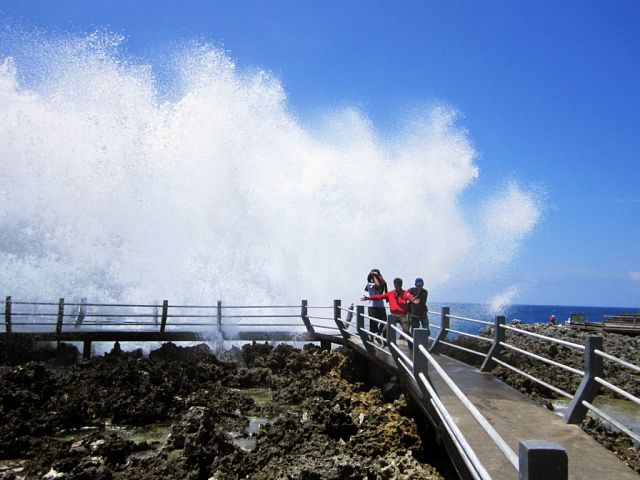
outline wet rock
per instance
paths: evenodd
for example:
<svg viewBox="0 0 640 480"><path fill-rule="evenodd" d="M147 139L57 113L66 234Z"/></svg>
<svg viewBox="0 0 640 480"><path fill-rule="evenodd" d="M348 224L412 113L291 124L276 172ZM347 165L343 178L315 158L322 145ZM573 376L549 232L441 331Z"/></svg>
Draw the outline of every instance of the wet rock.
<svg viewBox="0 0 640 480"><path fill-rule="evenodd" d="M25 458L25 477L38 479L52 471L73 479L147 479L170 478L200 479L217 478L232 479L313 478L324 479L363 478L443 478L433 468L417 458L425 458L421 436L402 396L393 395L393 404L386 401L382 390L365 384L359 357L349 350L324 351L310 346L301 351L286 345L257 344L242 348L243 367L219 360L206 346L180 347L168 343L145 358L115 348L105 356L74 363L37 362L0 366L0 410L6 423L0 427L0 457L5 458ZM133 440L124 430L107 425L146 425L159 421L172 423L165 446L143 456L133 455L149 447L147 440ZM258 404L242 389L248 387L271 388L273 398ZM266 424L250 436L246 431L251 417L267 417ZM238 435L255 441L255 447L246 451L233 442ZM96 426L92 431L79 430L76 438L66 438L73 427ZM53 435L65 431L64 440Z"/></svg>

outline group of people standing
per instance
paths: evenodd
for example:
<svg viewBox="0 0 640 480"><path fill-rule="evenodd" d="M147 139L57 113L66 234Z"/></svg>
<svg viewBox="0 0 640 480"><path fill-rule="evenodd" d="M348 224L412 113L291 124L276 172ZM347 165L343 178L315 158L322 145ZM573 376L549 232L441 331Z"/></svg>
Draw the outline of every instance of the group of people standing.
<svg viewBox="0 0 640 480"><path fill-rule="evenodd" d="M388 291L387 283L378 269L372 269L368 275L365 290L369 294L362 297L361 301L370 300L371 304L368 310L368 316L380 321L370 320L370 331L384 337L386 333L387 314L384 302L388 301L389 305L390 315L396 317L401 326L404 333L412 336L414 328L429 328L427 301L428 292L424 287L424 282L422 278L416 278L414 287L407 290L403 290L403 281L400 277L393 280L394 290Z"/></svg>

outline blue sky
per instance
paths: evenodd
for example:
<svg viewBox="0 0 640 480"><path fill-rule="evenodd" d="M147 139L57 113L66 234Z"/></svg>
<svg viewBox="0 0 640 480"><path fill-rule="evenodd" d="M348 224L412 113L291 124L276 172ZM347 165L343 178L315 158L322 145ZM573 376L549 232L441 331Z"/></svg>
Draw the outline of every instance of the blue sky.
<svg viewBox="0 0 640 480"><path fill-rule="evenodd" d="M334 106L354 104L363 109L381 132L394 127L394 118L416 105L445 102L457 109L477 152L482 182L466 193L469 203L484 188L511 177L547 191L545 216L511 268L536 285L523 302L640 307L640 54L640 2L633 0L605 2L597 1L428 2L408 1L167 1L3 0L0 4L0 19L49 32L88 32L101 27L126 36L125 51L133 57L152 59L188 39L204 40L223 47L241 68L263 68L276 73L287 93L291 109L303 120Z"/></svg>

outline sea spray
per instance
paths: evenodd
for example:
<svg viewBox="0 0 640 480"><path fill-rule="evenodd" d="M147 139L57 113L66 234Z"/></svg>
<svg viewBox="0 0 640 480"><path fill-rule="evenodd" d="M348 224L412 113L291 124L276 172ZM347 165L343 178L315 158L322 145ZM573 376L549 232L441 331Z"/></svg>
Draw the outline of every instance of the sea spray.
<svg viewBox="0 0 640 480"><path fill-rule="evenodd" d="M311 128L292 113L282 83L269 72L239 69L227 53L204 43L166 54L170 75L161 82L154 77L154 66L124 56L120 37L103 32L52 39L5 32L0 66L0 292L22 299L86 298L97 301L157 301L165 297L173 302L262 304L291 302L306 298L317 304L329 304L332 298L359 298L369 268L379 267L386 276L425 276L430 290L441 299L463 287L471 299L477 282L508 264L540 218L539 198L513 181L479 201L472 211L463 209L461 198L479 175L475 151L454 110L440 103L405 120L402 132L391 137L378 132L362 110L350 107L328 112Z"/></svg>

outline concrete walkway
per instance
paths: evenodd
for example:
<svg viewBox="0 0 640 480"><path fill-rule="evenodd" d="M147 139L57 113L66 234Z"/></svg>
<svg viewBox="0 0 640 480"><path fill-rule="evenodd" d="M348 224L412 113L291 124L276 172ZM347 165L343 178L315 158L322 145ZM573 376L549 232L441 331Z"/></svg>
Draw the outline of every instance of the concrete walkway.
<svg viewBox="0 0 640 480"><path fill-rule="evenodd" d="M524 440L543 440L560 444L566 448L568 456L569 479L632 479L637 480L640 476L576 425L569 425L563 422L562 418L491 375L483 373L478 369L448 357L436 355L437 361L482 414L517 454L519 441ZM466 411L453 393L438 376L436 372L432 370L431 379L442 400L487 470L493 478L517 478L514 468Z"/></svg>
<svg viewBox="0 0 640 480"><path fill-rule="evenodd" d="M640 476L576 425L569 425L563 422L562 418L493 376L467 364L442 355L433 355L440 365L517 455L520 440L542 440L562 445L567 450L568 458L569 478L579 480L595 479L638 480ZM493 479L518 479L518 473L513 465L498 448L442 379L434 368L429 369L430 379L441 400L484 467ZM399 376L406 372L399 372L392 357L378 350L375 355L375 362L382 363L387 371L395 370ZM348 344L361 353L370 357L359 339L352 337ZM408 357L413 358L403 341L398 345ZM418 385L413 384L414 395Z"/></svg>

